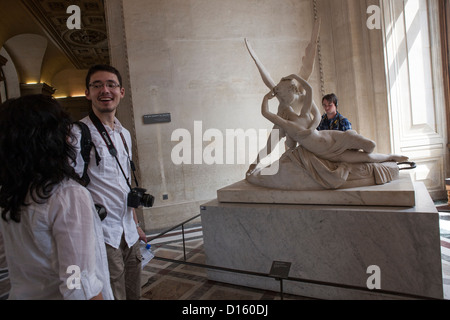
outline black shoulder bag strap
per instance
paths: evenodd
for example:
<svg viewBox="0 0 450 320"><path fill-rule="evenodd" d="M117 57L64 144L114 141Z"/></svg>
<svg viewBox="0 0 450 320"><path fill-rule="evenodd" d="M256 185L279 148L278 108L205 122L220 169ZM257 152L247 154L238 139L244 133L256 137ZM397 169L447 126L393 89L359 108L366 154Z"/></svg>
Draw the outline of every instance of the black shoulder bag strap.
<svg viewBox="0 0 450 320"><path fill-rule="evenodd" d="M96 158L96 163L98 167L101 159L92 141L91 135L88 126L84 123L80 121L76 121L74 124L78 125L80 129L81 133L80 144L81 152L80 152L84 162L84 166L83 173L81 177L82 182L83 186L87 186L90 182L90 179L87 173L88 168L90 160L90 153L93 146Z"/></svg>
<svg viewBox="0 0 450 320"><path fill-rule="evenodd" d="M130 190L132 190L131 184L126 176L124 171L117 157L118 152L105 128L99 118L92 112L90 111L89 116L91 120L99 132L105 143L108 148L110 154L115 158L124 177ZM125 139L121 132L120 134L123 142L127 153L130 164L134 177L136 185L137 187L138 185L137 179L135 173L135 168L134 164L129 155L128 148Z"/></svg>

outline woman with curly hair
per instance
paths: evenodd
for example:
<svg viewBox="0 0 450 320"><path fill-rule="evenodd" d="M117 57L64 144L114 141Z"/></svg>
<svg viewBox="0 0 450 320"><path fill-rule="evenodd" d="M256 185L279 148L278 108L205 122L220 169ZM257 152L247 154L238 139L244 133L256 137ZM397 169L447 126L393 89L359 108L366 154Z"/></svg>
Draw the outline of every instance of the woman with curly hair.
<svg viewBox="0 0 450 320"><path fill-rule="evenodd" d="M78 179L71 164L74 160L76 155L71 143L71 119L54 98L42 95L32 95L8 100L0 106L0 202L1 214L0 225L4 240L11 284L10 299L112 299L107 263L100 220L89 192L79 184Z"/></svg>

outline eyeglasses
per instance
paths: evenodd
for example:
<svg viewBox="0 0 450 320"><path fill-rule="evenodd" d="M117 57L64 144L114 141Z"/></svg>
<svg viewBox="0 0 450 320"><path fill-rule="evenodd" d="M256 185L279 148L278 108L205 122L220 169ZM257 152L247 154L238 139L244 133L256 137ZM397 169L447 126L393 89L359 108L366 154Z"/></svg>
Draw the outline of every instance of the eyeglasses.
<svg viewBox="0 0 450 320"><path fill-rule="evenodd" d="M91 87L97 89L103 88L105 86L109 89L114 89L120 87L120 85L113 81L108 81L105 83L98 81L96 81L90 84L89 83L89 87Z"/></svg>

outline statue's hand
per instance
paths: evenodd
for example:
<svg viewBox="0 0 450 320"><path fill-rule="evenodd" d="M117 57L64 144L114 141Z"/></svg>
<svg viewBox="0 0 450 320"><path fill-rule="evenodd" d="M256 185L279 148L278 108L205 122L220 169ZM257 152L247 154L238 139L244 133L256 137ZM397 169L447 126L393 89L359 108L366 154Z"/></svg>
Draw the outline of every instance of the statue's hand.
<svg viewBox="0 0 450 320"><path fill-rule="evenodd" d="M246 173L246 176L250 176L251 175L255 172L257 165L258 164L251 164L249 167L249 168Z"/></svg>
<svg viewBox="0 0 450 320"><path fill-rule="evenodd" d="M276 94L272 89L271 91L267 93L264 97L264 98L268 100L273 99L276 95Z"/></svg>

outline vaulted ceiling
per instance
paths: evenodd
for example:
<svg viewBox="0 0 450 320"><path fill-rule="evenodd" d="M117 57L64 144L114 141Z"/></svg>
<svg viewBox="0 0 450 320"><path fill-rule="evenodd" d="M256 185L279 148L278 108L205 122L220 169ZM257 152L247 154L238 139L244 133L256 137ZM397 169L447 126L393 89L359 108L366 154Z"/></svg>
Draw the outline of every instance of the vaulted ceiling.
<svg viewBox="0 0 450 320"><path fill-rule="evenodd" d="M77 91L83 90L83 81L79 81L91 65L99 63L109 63L109 57L104 4L104 0L0 0L0 48L8 60L14 64L20 83L35 82L44 82L57 88L63 94L69 95ZM66 21L76 12L68 11L70 5L76 5L80 10L80 28L70 29ZM81 86L77 89L68 87ZM73 77L73 83L69 83Z"/></svg>

